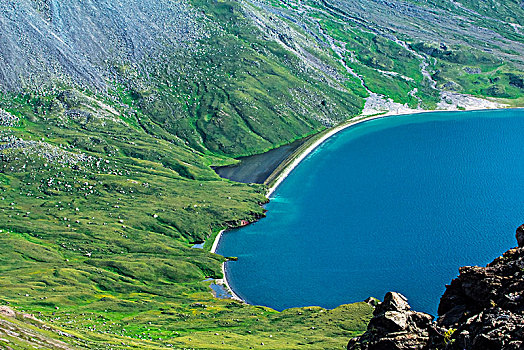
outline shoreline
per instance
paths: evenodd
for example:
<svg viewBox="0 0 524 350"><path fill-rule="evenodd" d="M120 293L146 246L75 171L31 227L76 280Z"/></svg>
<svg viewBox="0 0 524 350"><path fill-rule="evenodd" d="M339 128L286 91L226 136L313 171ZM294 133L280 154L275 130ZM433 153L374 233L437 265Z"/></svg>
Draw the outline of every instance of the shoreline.
<svg viewBox="0 0 524 350"><path fill-rule="evenodd" d="M266 193L266 197L270 200L270 197L287 176L312 152L328 139L341 131L364 122L388 117L404 115L412 115L439 112L462 112L475 111L494 110L517 109L522 109L522 107L511 107L505 108L501 106L500 108L468 108L464 110L452 109L454 110L406 110L395 112L390 111L381 114L365 116L359 116L333 127L325 130L325 133L320 138L303 150L297 149L298 153L293 154L284 161L283 164L287 163L280 171L277 167L278 174L275 179L270 181L271 185Z"/></svg>
<svg viewBox="0 0 524 350"><path fill-rule="evenodd" d="M268 199L283 181L298 165L301 162L312 152L328 139L343 130L351 126L367 121L387 117L387 113L373 116L357 117L359 119L342 123L330 129L327 129L325 134L304 150L299 153L295 154L296 158L293 158L294 154L290 156L292 160L282 169L274 181L272 186L267 190L266 196Z"/></svg>
<svg viewBox="0 0 524 350"><path fill-rule="evenodd" d="M326 129L320 137L303 150L297 149L296 153L291 155L281 164L285 164L281 169L277 168L274 172L278 172L274 180L271 180L272 184L267 191L266 196L270 201L271 196L279 186L304 159L328 139L341 131L364 122L388 117L404 115L412 115L439 112L461 112L474 111L493 110L516 109L522 109L522 107L508 108L501 107L499 108L468 108L464 110L405 110L393 112L391 111L376 115L362 116L355 117L354 119L346 121L332 128ZM227 280L227 276L225 270L225 261L222 265L223 280L218 280L223 283L231 294L233 299L247 304L248 303L237 295L230 286ZM222 235L226 229L224 229L216 236L210 252L215 253Z"/></svg>
<svg viewBox="0 0 524 350"><path fill-rule="evenodd" d="M233 290L230 286L227 280L227 276L225 272L225 263L228 261L221 263L221 270L223 275L223 279L215 279L215 283L224 285L226 289L231 295L231 299L236 300L243 303L247 303L247 302L238 296ZM222 229L216 236L214 240L213 244L210 250L211 253L217 254L216 251L219 241L226 229Z"/></svg>
<svg viewBox="0 0 524 350"><path fill-rule="evenodd" d="M222 271L223 275L223 278L221 279L216 280L216 283L222 283L230 294L231 294L231 299L247 304L247 302L238 296L233 290L230 286L227 280L227 276L225 270L225 263L227 262L223 262L221 266Z"/></svg>
<svg viewBox="0 0 524 350"><path fill-rule="evenodd" d="M218 246L219 241L223 233L226 229L222 229L215 237L213 244L210 250L211 253L215 253L216 255L216 250Z"/></svg>

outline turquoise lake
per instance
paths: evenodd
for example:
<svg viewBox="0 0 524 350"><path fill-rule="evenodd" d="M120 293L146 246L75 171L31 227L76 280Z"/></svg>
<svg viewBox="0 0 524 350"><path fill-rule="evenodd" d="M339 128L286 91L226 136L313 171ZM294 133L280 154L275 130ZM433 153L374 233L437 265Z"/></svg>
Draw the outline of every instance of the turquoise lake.
<svg viewBox="0 0 524 350"><path fill-rule="evenodd" d="M219 243L218 253L227 256L237 256L239 260L226 263L227 278L234 292L251 304L264 305L279 310L291 307L319 305L330 309L342 304L360 301L372 296L382 299L386 291L396 291L406 295L414 309L434 314L446 285L458 274L458 267L466 265L485 265L510 248L516 246L515 229L524 222L524 109L512 110L461 112L442 112L390 117L369 121L347 129L330 138L306 158L277 189L267 207L267 217L244 228L226 232Z"/></svg>

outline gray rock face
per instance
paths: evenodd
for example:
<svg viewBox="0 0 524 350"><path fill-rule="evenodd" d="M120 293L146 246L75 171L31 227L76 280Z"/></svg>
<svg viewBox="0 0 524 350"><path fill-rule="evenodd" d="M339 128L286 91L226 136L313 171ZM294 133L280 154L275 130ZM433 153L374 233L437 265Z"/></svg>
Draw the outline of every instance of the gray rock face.
<svg viewBox="0 0 524 350"><path fill-rule="evenodd" d="M103 77L108 74L108 65L119 63L131 64L139 62L145 58L159 56L165 48L175 48L199 38L202 34L201 26L198 22L201 16L188 5L186 1L152 0L5 0L0 2L0 27L2 31L0 38L0 90L9 90L18 89L26 85L34 86L46 81L59 79L98 86L102 86L104 82Z"/></svg>
<svg viewBox="0 0 524 350"><path fill-rule="evenodd" d="M478 74L482 73L482 70L479 68L477 68L465 67L464 70L466 73L471 74Z"/></svg>
<svg viewBox="0 0 524 350"><path fill-rule="evenodd" d="M460 350L465 349L470 350L499 350L520 349L524 340L524 247L511 249L495 260L486 267L464 267L460 269L460 275L448 285L439 305L437 325L454 330L453 336L449 339L446 349ZM517 231L517 237L522 230L522 225Z"/></svg>
<svg viewBox="0 0 524 350"><path fill-rule="evenodd" d="M19 118L1 109L0 110L0 126L8 127L12 127L17 125L19 121Z"/></svg>
<svg viewBox="0 0 524 350"><path fill-rule="evenodd" d="M522 314L516 314L498 307L494 307L484 311L468 320L466 324L459 327L453 334L446 349L460 350L464 349L485 350L513 350L522 349L524 337L524 320Z"/></svg>
<svg viewBox="0 0 524 350"><path fill-rule="evenodd" d="M322 0L322 3L331 8L335 8L346 15L346 20L357 23L371 29L389 28L394 30L387 33L401 32L413 38L429 42L436 41L464 44L476 47L473 42L484 43L489 43L490 47L499 56L524 64L521 53L524 52L524 43L520 40L511 40L497 33L487 24L492 21L500 21L501 17L500 13L493 12L483 15L484 19L480 22L473 23L467 16L481 16L468 8L475 1L457 1L445 0L437 2L442 6L426 5L432 2L393 0L363 0L359 1L345 0ZM523 18L523 8L515 6L510 10L515 18ZM503 48L511 48L520 53L521 57L515 60L512 56L505 53ZM470 14L464 17L464 10ZM463 3L469 3L464 7ZM482 46L477 48L482 50Z"/></svg>

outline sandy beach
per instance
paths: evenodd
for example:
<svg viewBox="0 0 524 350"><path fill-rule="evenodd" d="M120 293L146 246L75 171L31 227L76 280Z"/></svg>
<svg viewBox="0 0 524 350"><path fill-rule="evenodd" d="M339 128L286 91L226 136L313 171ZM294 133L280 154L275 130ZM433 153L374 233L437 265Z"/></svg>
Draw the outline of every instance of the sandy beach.
<svg viewBox="0 0 524 350"><path fill-rule="evenodd" d="M225 230L226 229L224 229L220 231L215 238L215 239L212 246L210 250L211 253L216 253L216 250L219 242L222 235Z"/></svg>
<svg viewBox="0 0 524 350"><path fill-rule="evenodd" d="M216 279L215 282L216 284L220 284L224 285L227 290L231 295L233 299L242 302L246 302L242 299L236 294L234 292L230 286L227 280L227 276L225 272L225 263L222 263L221 267L223 276L224 276L223 279ZM215 253L216 255L216 250L218 246L218 244L223 234L226 230L227 229L222 229L217 235L210 250L211 253Z"/></svg>
<svg viewBox="0 0 524 350"><path fill-rule="evenodd" d="M361 117L356 120L353 120L337 126L331 129L302 152L279 174L276 180L272 186L268 190L266 197L270 198L271 195L287 176L292 172L294 168L312 152L323 143L332 136L341 131L349 127L356 125L365 121L386 117L388 116L388 113L370 117Z"/></svg>
<svg viewBox="0 0 524 350"><path fill-rule="evenodd" d="M283 169L265 195L269 198L282 182L293 170L303 160L312 152L329 138L341 131L352 126L354 126L367 121L394 116L438 112L457 112L481 110L495 109L499 109L501 108L473 107L462 110L427 110L405 109L396 111L392 111L377 115L369 116L359 116L330 129L317 140L294 158L292 162Z"/></svg>

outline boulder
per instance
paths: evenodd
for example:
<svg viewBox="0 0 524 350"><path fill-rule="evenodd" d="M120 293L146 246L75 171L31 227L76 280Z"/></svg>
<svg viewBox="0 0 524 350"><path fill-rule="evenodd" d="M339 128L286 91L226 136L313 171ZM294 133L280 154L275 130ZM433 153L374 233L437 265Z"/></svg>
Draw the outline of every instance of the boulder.
<svg viewBox="0 0 524 350"><path fill-rule="evenodd" d="M524 247L524 225L522 225L518 227L516 231L516 237L518 245L518 247Z"/></svg>
<svg viewBox="0 0 524 350"><path fill-rule="evenodd" d="M0 315L8 317L16 317L16 314L14 310L7 306L2 306L4 305L0 306Z"/></svg>
<svg viewBox="0 0 524 350"><path fill-rule="evenodd" d="M429 334L428 330L432 323L433 317L427 314L412 311L407 301L407 298L401 294L393 292L388 292L384 298L384 301L376 306L373 316L368 325L368 330L361 336L350 340L347 347L350 350L388 350L417 349L424 349L429 340Z"/></svg>
<svg viewBox="0 0 524 350"><path fill-rule="evenodd" d="M448 285L439 305L437 325L441 327L453 330L452 336L448 339L445 349L462 350L510 350L523 348L524 336L524 247L511 249L485 267L465 267L460 269L460 275ZM517 239L523 228L521 225L517 231Z"/></svg>

